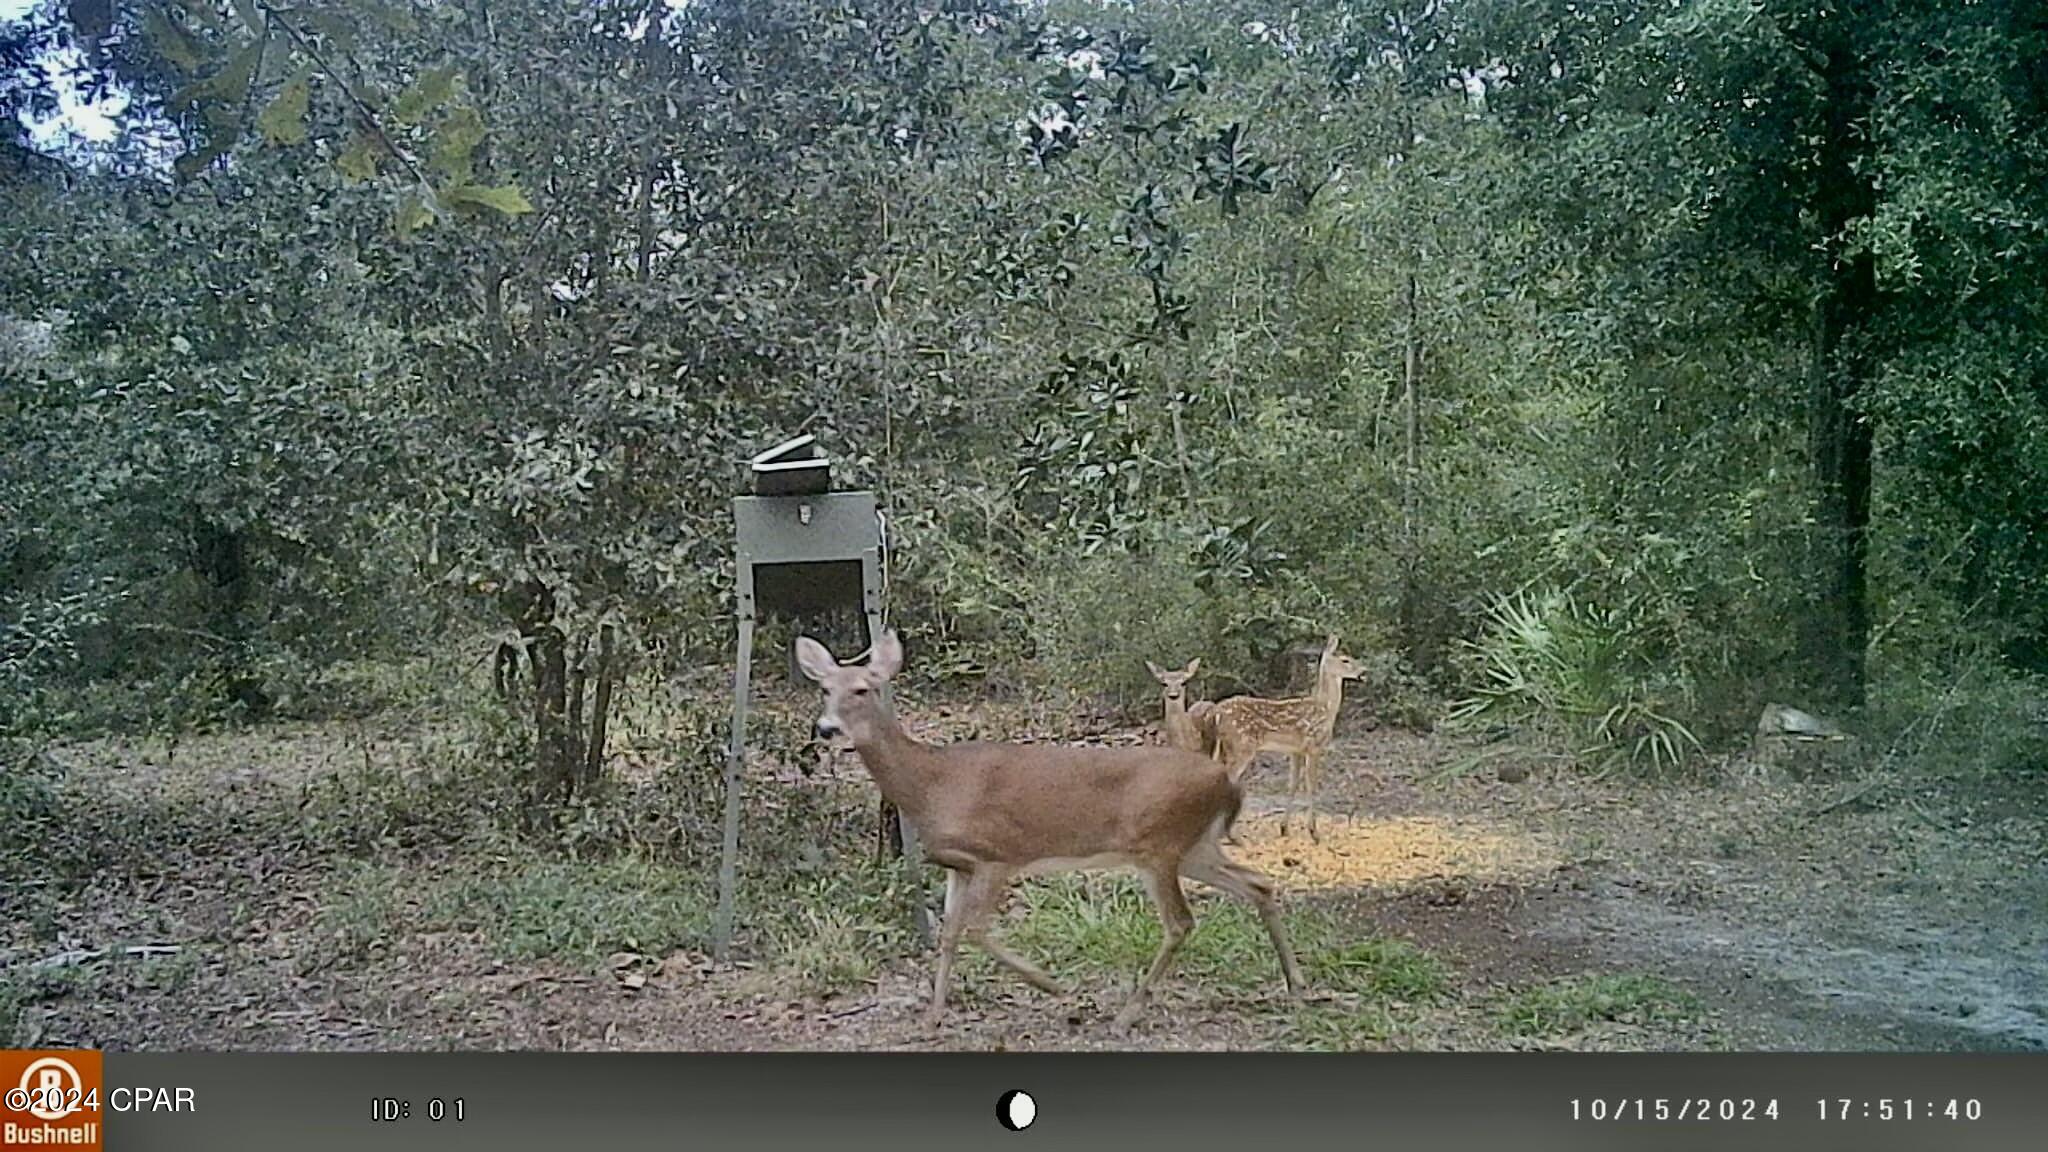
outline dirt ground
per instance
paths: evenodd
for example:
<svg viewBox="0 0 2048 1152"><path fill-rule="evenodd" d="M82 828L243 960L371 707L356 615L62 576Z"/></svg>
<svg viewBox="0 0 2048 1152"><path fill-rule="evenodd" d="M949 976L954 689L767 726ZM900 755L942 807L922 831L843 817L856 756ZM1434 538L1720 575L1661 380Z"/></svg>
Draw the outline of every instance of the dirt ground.
<svg viewBox="0 0 2048 1152"><path fill-rule="evenodd" d="M1285 775L1277 762L1255 768L1237 855L1280 879L1291 908L1312 910L1349 934L1412 943L1447 968L1451 989L1424 1002L1386 999L1369 1029L1350 1025L1360 1005L1327 990L1295 1010L1273 988L1217 987L1183 971L1165 985L1132 1037L1115 1038L1106 1019L1131 978L1070 978L1071 996L1046 997L969 962L949 1024L935 1033L920 1022L929 958L897 957L831 995L802 992L767 965L717 965L687 948L654 955L625 950L602 962L508 957L478 932L376 928L347 946L346 865L246 837L165 845L152 863L97 877L40 936L14 924L0 941L0 975L19 984L32 969L42 986L20 1017L29 1046L88 1045L112 1049L1256 1049L1296 1047L1857 1050L2048 1049L2048 811L1959 787L1857 791L1857 780L1762 780L1742 771L1659 785L1541 770L1511 784L1488 770L1446 775L1461 750L1447 738L1377 730L1345 733L1324 768L1317 845L1297 817L1285 839L1277 828ZM119 789L134 797L198 789L231 824L238 805L268 803L357 759L404 759L416 743L402 731L346 747L331 731L311 727L220 737L167 775L142 747L109 741L60 751L77 787ZM1514 998L1591 979L1640 977L1667 984L1684 1008L1625 1004L1555 1029L1504 1026ZM457 871L473 866L456 848L396 861L402 892L414 869Z"/></svg>

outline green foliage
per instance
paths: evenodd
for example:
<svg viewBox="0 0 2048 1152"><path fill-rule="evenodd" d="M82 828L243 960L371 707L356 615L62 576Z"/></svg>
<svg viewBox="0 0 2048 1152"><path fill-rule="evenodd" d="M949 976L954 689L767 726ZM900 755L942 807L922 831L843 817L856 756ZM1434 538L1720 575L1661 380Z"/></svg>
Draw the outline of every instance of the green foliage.
<svg viewBox="0 0 2048 1152"><path fill-rule="evenodd" d="M533 212L533 206L516 185L490 186L463 184L446 190L442 197L446 202L460 206L471 206L490 209L506 215L515 216Z"/></svg>
<svg viewBox="0 0 2048 1152"><path fill-rule="evenodd" d="M1490 629L1470 647L1483 679L1474 693L1454 706L1449 719L1466 726L1494 723L1549 729L1578 758L1603 770L1619 764L1648 769L1674 769L1702 750L1696 738L1663 701L1681 694L1685 687L1656 676L1612 614L1585 607L1568 594L1554 593L1538 598L1523 594L1498 602L1490 612Z"/></svg>
<svg viewBox="0 0 2048 1152"><path fill-rule="evenodd" d="M506 768L528 748L525 729L496 709L482 704L469 714L472 722L432 743L413 760L351 759L332 772L320 774L306 785L298 807L300 835L314 847L369 857L388 851L515 839L522 829L526 798L517 775Z"/></svg>
<svg viewBox="0 0 2048 1152"><path fill-rule="evenodd" d="M1199 654L1207 661L1223 660L1208 643L1209 633L1200 614L1204 603L1186 563L1175 564L1169 555L1148 559L1115 554L1070 562L1058 584L1034 589L1031 617L1039 623L1034 637L1041 674L1046 683L1062 686L1078 698L1099 697L1133 714L1157 709L1158 688L1144 665L1147 659L1178 667Z"/></svg>
<svg viewBox="0 0 2048 1152"><path fill-rule="evenodd" d="M393 105L392 117L397 124L412 126L422 123L428 115L438 110L455 96L461 77L460 69L452 64L426 70L399 94Z"/></svg>
<svg viewBox="0 0 2048 1152"><path fill-rule="evenodd" d="M25 967L0 973L0 1044L18 1048L28 1047L35 1038L28 1031L23 1020L25 1013L34 1006L84 991L94 982L95 972L84 965L42 969Z"/></svg>
<svg viewBox="0 0 2048 1152"><path fill-rule="evenodd" d="M1124 977L1143 971L1158 947L1160 930L1156 911L1139 886L1122 878L1067 877L1026 886L1020 890L1021 917L1005 932L1005 940L1059 970L1078 969ZM1373 1003L1412 1002L1439 996L1448 986L1449 973L1435 957L1401 941L1346 938L1332 920L1313 912L1291 911L1289 931L1305 975L1317 988L1360 996ZM1280 977L1271 944L1255 913L1240 903L1219 898L1204 900L1197 910L1198 926L1182 949L1176 969L1192 980L1241 992L1277 985Z"/></svg>
<svg viewBox="0 0 2048 1152"><path fill-rule="evenodd" d="M1449 985L1449 975L1443 964L1430 954L1401 940L1367 939L1345 942L1334 941L1328 922L1310 921L1302 943L1306 973L1314 985L1354 993L1373 1000L1408 1002L1424 1001L1442 995Z"/></svg>
<svg viewBox="0 0 2048 1152"><path fill-rule="evenodd" d="M1503 1028L1514 1036L1553 1037L1576 1032L1594 1024L1610 1022L1638 1024L1683 1021L1699 1010L1698 998L1651 974L1619 973L1565 978L1518 992L1507 999L1498 1012Z"/></svg>
<svg viewBox="0 0 2048 1152"><path fill-rule="evenodd" d="M901 867L865 859L834 861L830 870L798 874L790 885L767 882L752 886L748 919L757 924L771 965L805 994L819 998L852 991L873 978L881 964L913 953L916 947L907 910L909 902Z"/></svg>
<svg viewBox="0 0 2048 1152"><path fill-rule="evenodd" d="M42 876L52 863L50 849L58 843L56 832L66 817L66 808L59 791L59 772L46 756L18 741L0 740L0 797L0 880L11 888Z"/></svg>
<svg viewBox="0 0 2048 1152"><path fill-rule="evenodd" d="M1290 1048L1314 1052L1355 1052L1381 1049L1396 1029L1392 1015L1382 1004L1368 1004L1361 1007L1315 1007L1298 1011L1288 1024L1286 1034Z"/></svg>
<svg viewBox="0 0 2048 1152"><path fill-rule="evenodd" d="M1903 666L1887 666L1873 686L1871 745L1914 773L1996 785L2002 776L2025 786L2048 769L2048 685L2039 677L2013 673L1982 641L1961 644L1951 656Z"/></svg>
<svg viewBox="0 0 2048 1152"><path fill-rule="evenodd" d="M304 68L284 85L259 116L258 125L267 141L275 144L290 145L303 143L307 136L306 120L311 90L311 68Z"/></svg>
<svg viewBox="0 0 2048 1152"><path fill-rule="evenodd" d="M916 672L1151 706L1143 660L1202 657L1219 688L1269 689L1274 658L1332 628L1377 664L1372 707L1417 719L1434 692L1464 692L1486 718L1547 729L1588 760L1666 766L1739 738L1767 699L1811 700L1850 584L1867 584L1875 704L1917 709L1906 686L1939 680L1956 634L1991 637L1991 659L2023 674L2046 667L2043 226L2041 29L2014 3L1879 8L1605 0L1268 9L1235 0L1165 6L712 0L675 8L606 0L574 15L526 0L474 9L364 0L118 0L91 36L54 8L0 34L0 112L48 116L57 94L38 62L75 34L100 44L72 79L127 95L114 144L62 143L70 176L6 145L0 291L0 726L176 725L318 711L361 663L418 654L452 632L517 632L591 675L595 637L614 628L623 661L689 668L728 649L729 501L741 458L799 427L820 434L846 482L880 489L893 530L891 610L917 645ZM1873 430L1869 531L1837 539L1840 471L1815 426ZM577 845L633 844L643 835L605 793L556 826ZM2000 674L1998 713L2020 731L2025 678ZM1489 608L1536 586L1568 590L1567 607ZM1842 270L1869 266L1872 297L1848 297Z"/></svg>
<svg viewBox="0 0 2048 1152"><path fill-rule="evenodd" d="M426 915L454 930L485 932L503 953L518 958L561 957L593 962L616 950L660 955L679 947L704 945L710 924L710 902L700 874L627 858L600 862L542 863L454 884L428 901Z"/></svg>
<svg viewBox="0 0 2048 1152"><path fill-rule="evenodd" d="M529 860L504 863L487 871L443 874L421 889L411 874L368 866L336 877L334 891L323 913L338 948L350 954L372 950L396 920L416 930L476 933L501 957L518 960L559 959L595 969L612 953L624 951L660 957L680 947L702 947L709 933L711 901L702 877L696 872L626 856L600 861Z"/></svg>

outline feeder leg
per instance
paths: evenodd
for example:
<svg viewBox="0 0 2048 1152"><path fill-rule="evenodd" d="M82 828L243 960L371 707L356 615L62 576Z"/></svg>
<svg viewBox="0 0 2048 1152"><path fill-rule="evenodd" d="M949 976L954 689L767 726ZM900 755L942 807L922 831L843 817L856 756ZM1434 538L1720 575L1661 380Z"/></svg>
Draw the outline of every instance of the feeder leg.
<svg viewBox="0 0 2048 1152"><path fill-rule="evenodd" d="M914 828L899 808L895 814L902 839L904 865L911 882L913 906L912 913L915 930L921 947L928 948L933 944L931 917L924 890L921 848Z"/></svg>
<svg viewBox="0 0 2048 1152"><path fill-rule="evenodd" d="M734 924L736 874L742 802L741 774L744 760L746 715L749 701L754 620L743 616L739 622L730 741L724 780L725 804L718 901L714 929L714 955L721 962L728 959Z"/></svg>

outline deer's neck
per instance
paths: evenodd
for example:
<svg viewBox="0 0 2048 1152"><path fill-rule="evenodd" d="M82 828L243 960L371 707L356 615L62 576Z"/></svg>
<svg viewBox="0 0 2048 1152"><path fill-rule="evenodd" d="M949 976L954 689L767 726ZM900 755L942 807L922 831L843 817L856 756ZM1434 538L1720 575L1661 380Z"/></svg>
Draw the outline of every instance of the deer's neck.
<svg viewBox="0 0 2048 1152"><path fill-rule="evenodd" d="M1170 734L1193 730L1184 698L1169 698L1164 701L1164 729Z"/></svg>
<svg viewBox="0 0 2048 1152"><path fill-rule="evenodd" d="M1318 681L1313 697L1323 710L1323 728L1326 733L1334 730L1337 715L1342 703L1343 677L1328 668L1319 669Z"/></svg>
<svg viewBox="0 0 2048 1152"><path fill-rule="evenodd" d="M915 739L905 731L892 713L884 718L869 739L855 744L855 749L884 797L914 822L919 822L926 806L925 801L939 766L939 749Z"/></svg>

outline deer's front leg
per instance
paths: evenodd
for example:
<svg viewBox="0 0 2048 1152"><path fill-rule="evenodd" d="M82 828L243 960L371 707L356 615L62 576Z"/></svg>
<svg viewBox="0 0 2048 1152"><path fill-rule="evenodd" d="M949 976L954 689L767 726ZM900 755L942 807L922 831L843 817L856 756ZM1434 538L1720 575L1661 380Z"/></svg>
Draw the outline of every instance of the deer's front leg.
<svg viewBox="0 0 2048 1152"><path fill-rule="evenodd" d="M1112 1021L1112 1030L1119 1035L1127 1035L1145 1003L1151 986L1167 972L1181 945L1193 928L1195 922L1180 885L1177 866L1145 873L1145 883L1162 921L1162 943L1149 969L1140 979L1129 999Z"/></svg>
<svg viewBox="0 0 2048 1152"><path fill-rule="evenodd" d="M957 870L948 867L943 919L939 939L932 1000L926 1014L927 1026L936 1027L942 1020L957 947L966 925L966 895L970 879Z"/></svg>
<svg viewBox="0 0 2048 1152"><path fill-rule="evenodd" d="M967 874L949 868L944 918L938 943L939 949L932 1003L927 1013L927 1025L935 1027L943 1020L946 999L959 942L964 935L977 932L990 916L1008 878L1008 870L998 865L979 865Z"/></svg>
<svg viewBox="0 0 2048 1152"><path fill-rule="evenodd" d="M1317 825L1317 793L1319 789L1320 761L1322 753L1318 751L1304 752L1303 761L1304 788L1307 793L1309 835L1312 842L1320 843Z"/></svg>
<svg viewBox="0 0 2048 1152"><path fill-rule="evenodd" d="M1302 766L1302 753L1289 753L1286 796L1281 811L1280 833L1283 838L1288 837L1292 813L1298 801Z"/></svg>

